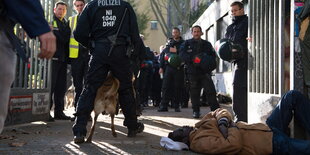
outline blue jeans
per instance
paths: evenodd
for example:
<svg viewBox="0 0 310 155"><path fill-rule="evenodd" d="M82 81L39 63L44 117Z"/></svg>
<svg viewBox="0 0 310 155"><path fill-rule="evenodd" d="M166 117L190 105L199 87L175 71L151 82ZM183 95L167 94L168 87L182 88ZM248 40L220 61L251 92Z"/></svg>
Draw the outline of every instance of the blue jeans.
<svg viewBox="0 0 310 155"><path fill-rule="evenodd" d="M266 122L268 126L272 129L273 133L273 154L277 154L302 155L310 155L310 141L294 139L289 137L284 133L287 131L289 123L292 120L293 114L296 119L309 134L310 132L310 101L304 96L300 92L292 90L286 93L281 99L280 103L276 107L272 113L268 118Z"/></svg>

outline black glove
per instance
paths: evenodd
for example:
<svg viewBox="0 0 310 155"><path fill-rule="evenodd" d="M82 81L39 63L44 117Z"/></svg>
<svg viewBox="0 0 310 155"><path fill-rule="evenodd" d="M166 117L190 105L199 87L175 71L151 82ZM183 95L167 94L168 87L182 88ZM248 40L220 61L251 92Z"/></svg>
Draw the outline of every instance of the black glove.
<svg viewBox="0 0 310 155"><path fill-rule="evenodd" d="M218 120L218 127L220 131L225 139L228 137L228 132L229 122L227 118L225 117L224 117Z"/></svg>
<svg viewBox="0 0 310 155"><path fill-rule="evenodd" d="M225 139L228 137L228 127L227 127L223 124L219 125L218 127L221 133Z"/></svg>

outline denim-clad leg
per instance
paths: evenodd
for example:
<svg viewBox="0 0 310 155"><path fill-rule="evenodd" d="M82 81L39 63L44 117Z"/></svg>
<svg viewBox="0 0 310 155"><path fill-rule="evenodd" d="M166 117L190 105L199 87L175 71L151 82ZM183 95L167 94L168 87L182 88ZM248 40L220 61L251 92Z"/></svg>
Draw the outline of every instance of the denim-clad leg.
<svg viewBox="0 0 310 155"><path fill-rule="evenodd" d="M310 141L293 139L284 134L287 129L290 122L292 120L293 114L298 122L305 128L308 133L310 133L310 115L309 111L310 107L310 101L304 96L300 92L292 90L286 93L282 98L280 102L276 107L272 113L268 118L266 122L271 129L272 129L274 133L273 138L273 142L274 154L288 154L293 155L310 154Z"/></svg>

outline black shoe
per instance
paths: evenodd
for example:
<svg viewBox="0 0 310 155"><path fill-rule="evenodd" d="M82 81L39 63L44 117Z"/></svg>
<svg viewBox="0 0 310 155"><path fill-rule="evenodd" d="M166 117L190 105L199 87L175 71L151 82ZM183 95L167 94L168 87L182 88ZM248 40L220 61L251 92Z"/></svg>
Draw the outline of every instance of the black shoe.
<svg viewBox="0 0 310 155"><path fill-rule="evenodd" d="M55 121L53 117L50 115L49 116L48 122L54 122Z"/></svg>
<svg viewBox="0 0 310 155"><path fill-rule="evenodd" d="M57 114L59 115L55 115L54 119L59 120L71 120L71 117L67 116L64 114Z"/></svg>
<svg viewBox="0 0 310 155"><path fill-rule="evenodd" d="M193 118L199 118L200 116L200 112L193 112Z"/></svg>
<svg viewBox="0 0 310 155"><path fill-rule="evenodd" d="M144 128L144 124L140 122L137 123L137 128L135 129L128 129L128 132L127 137L135 137L137 133L139 133L143 132Z"/></svg>
<svg viewBox="0 0 310 155"><path fill-rule="evenodd" d="M168 108L161 108L163 107L160 108L156 111L161 112L168 112Z"/></svg>
<svg viewBox="0 0 310 155"><path fill-rule="evenodd" d="M74 136L74 140L73 138L74 143L78 144L86 142L85 141L85 136L80 134L79 132L78 134Z"/></svg>
<svg viewBox="0 0 310 155"><path fill-rule="evenodd" d="M175 112L181 112L180 108L178 107L179 108L175 108Z"/></svg>

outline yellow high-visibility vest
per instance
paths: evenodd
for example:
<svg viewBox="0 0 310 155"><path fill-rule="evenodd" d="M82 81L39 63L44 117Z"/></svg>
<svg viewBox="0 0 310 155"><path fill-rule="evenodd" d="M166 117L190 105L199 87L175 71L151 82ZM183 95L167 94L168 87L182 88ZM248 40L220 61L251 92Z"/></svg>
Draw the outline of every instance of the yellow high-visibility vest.
<svg viewBox="0 0 310 155"><path fill-rule="evenodd" d="M77 22L77 15L69 17L69 25L71 29L71 33L69 45L69 58L76 58L78 57L79 47L79 43L74 39L73 32L75 30Z"/></svg>

